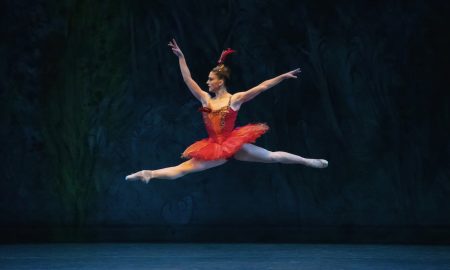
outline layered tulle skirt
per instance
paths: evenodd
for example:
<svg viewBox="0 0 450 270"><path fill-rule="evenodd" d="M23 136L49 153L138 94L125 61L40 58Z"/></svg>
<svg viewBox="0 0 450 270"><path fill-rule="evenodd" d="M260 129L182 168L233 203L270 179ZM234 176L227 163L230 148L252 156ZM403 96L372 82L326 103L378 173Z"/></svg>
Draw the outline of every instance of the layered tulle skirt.
<svg viewBox="0 0 450 270"><path fill-rule="evenodd" d="M227 135L219 136L215 138L210 137L198 141L189 146L181 155L182 158L195 158L203 160L214 160L231 158L245 143L253 143L261 136L269 130L269 127L263 123L258 123L256 124L250 124L240 127L238 127L233 130Z"/></svg>

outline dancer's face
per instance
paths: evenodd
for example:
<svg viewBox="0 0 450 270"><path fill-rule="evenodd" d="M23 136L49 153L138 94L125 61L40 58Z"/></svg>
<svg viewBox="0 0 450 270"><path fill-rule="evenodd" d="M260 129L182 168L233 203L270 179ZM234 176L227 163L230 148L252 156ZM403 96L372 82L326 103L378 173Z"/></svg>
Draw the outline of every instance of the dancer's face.
<svg viewBox="0 0 450 270"><path fill-rule="evenodd" d="M217 75L213 72L210 72L208 78L207 82L206 82L209 88L209 92L216 92L223 86L224 82L223 80L219 79Z"/></svg>

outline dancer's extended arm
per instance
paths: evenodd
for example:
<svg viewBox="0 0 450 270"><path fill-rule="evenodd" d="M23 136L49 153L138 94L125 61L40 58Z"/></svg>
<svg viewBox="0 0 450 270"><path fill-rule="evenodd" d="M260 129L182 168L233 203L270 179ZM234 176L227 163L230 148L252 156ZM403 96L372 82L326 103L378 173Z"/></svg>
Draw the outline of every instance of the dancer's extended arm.
<svg viewBox="0 0 450 270"><path fill-rule="evenodd" d="M246 91L242 92L238 92L234 94L235 96L235 103L237 103L241 104L246 102L252 99L261 93L269 89L278 84L282 81L286 79L293 78L297 78L296 74L300 73L301 72L300 68L296 69L271 79L267 80L252 88Z"/></svg>
<svg viewBox="0 0 450 270"><path fill-rule="evenodd" d="M189 70L184 56L181 50L178 46L174 38L168 45L172 48L173 53L177 56L178 56L180 68L184 82L185 82L189 89L192 93L202 104L206 104L207 101L210 97L210 95L206 92L202 90L199 86L192 78Z"/></svg>

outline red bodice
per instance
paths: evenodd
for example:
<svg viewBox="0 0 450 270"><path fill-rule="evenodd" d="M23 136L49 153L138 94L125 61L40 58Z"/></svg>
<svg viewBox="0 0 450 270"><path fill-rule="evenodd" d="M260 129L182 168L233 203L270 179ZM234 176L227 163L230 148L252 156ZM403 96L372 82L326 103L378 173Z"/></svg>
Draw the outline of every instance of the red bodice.
<svg viewBox="0 0 450 270"><path fill-rule="evenodd" d="M211 139L218 143L222 143L225 138L230 135L233 130L235 126L235 122L237 117L238 111L234 111L230 106L226 106L222 108L217 110L211 110L210 108L204 107L201 108L203 121L205 125L208 134Z"/></svg>

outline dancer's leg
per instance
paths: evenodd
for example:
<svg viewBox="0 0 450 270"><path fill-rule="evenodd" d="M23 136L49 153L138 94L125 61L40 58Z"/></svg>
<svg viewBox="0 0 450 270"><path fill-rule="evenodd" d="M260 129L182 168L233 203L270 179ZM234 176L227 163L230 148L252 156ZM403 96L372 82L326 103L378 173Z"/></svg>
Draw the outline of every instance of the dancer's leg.
<svg viewBox="0 0 450 270"><path fill-rule="evenodd" d="M270 163L276 163L276 162L288 164L300 164L311 167L318 168L324 168L328 166L328 161L321 159L312 159L304 158L300 156L285 152L279 151L272 152L265 149L252 144L244 144L243 146L234 156L235 159L243 161L257 162Z"/></svg>
<svg viewBox="0 0 450 270"><path fill-rule="evenodd" d="M227 160L223 159L219 160L205 161L192 158L176 166L155 170L143 170L127 176L125 180L139 180L147 182L151 179L157 178L162 179L175 179L183 176L189 173L196 172L204 170L224 164Z"/></svg>

